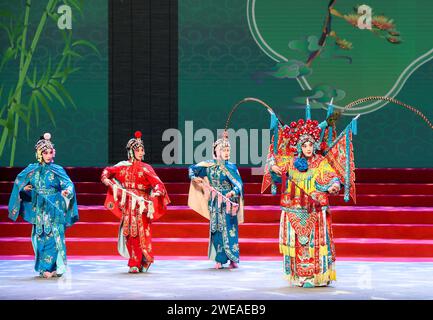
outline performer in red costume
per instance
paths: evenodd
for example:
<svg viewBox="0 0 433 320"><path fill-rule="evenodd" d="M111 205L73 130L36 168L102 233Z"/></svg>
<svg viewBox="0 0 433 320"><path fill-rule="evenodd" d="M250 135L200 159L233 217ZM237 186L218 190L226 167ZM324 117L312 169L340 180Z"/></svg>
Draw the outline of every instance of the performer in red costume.
<svg viewBox="0 0 433 320"><path fill-rule="evenodd" d="M118 250L121 255L129 259L128 265L130 273L146 272L154 260L152 252L151 233L151 222L159 218L166 213L166 207L170 202L169 198L164 185L150 165L141 161L145 153L141 132L137 131L134 138L129 140L126 147L128 156L128 161L122 161L112 167L108 167L103 170L101 177L101 181L109 187L104 206L121 219L118 240Z"/></svg>

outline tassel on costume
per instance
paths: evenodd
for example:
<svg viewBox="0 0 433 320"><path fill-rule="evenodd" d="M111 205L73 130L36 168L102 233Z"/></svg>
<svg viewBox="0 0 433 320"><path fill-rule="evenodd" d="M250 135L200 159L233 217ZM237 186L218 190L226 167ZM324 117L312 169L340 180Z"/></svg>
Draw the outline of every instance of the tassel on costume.
<svg viewBox="0 0 433 320"><path fill-rule="evenodd" d="M132 196L131 202L131 206L132 210L135 210L137 198L136 196Z"/></svg>
<svg viewBox="0 0 433 320"><path fill-rule="evenodd" d="M148 211L147 216L149 219L153 219L154 209L153 202L148 202Z"/></svg>
<svg viewBox="0 0 433 320"><path fill-rule="evenodd" d="M356 134L357 136L357 120L358 119L354 118L351 123L351 130L355 136Z"/></svg>
<svg viewBox="0 0 433 320"><path fill-rule="evenodd" d="M273 182L271 186L271 191L272 195L276 195L277 193L277 187Z"/></svg>
<svg viewBox="0 0 433 320"><path fill-rule="evenodd" d="M311 108L309 104L307 104L306 107L306 120L310 120L311 118Z"/></svg>
<svg viewBox="0 0 433 320"><path fill-rule="evenodd" d="M270 126L270 130L273 137L274 138L273 145L274 154L278 153L277 152L278 146L278 120L277 116L273 113L271 115Z"/></svg>
<svg viewBox="0 0 433 320"><path fill-rule="evenodd" d="M221 193L218 193L217 197L218 195L218 201L217 199L218 203L218 207L220 207L221 206L223 201L223 197Z"/></svg>
<svg viewBox="0 0 433 320"><path fill-rule="evenodd" d="M296 186L294 182L292 180L290 190L290 199L294 199L295 197Z"/></svg>
<svg viewBox="0 0 433 320"><path fill-rule="evenodd" d="M144 211L145 207L145 203L144 198L140 197L139 200L139 212L141 215Z"/></svg>
<svg viewBox="0 0 433 320"><path fill-rule="evenodd" d="M305 193L303 189L300 189L300 203L301 207L304 207L305 205Z"/></svg>
<svg viewBox="0 0 433 320"><path fill-rule="evenodd" d="M308 203L307 205L308 207L308 212L312 212L314 207L314 201L312 197L310 196L308 196L308 201L307 199Z"/></svg>
<svg viewBox="0 0 433 320"><path fill-rule="evenodd" d="M113 193L114 201L116 201L117 203L118 197L118 193L117 195L118 187L116 184L113 184L112 189L113 187Z"/></svg>
<svg viewBox="0 0 433 320"><path fill-rule="evenodd" d="M224 202L226 207L226 211L227 213L231 213L231 204L229 200L229 199L226 198L223 202Z"/></svg>
<svg viewBox="0 0 433 320"><path fill-rule="evenodd" d="M287 184L287 175L286 171L283 171L281 177L282 181L281 186L281 194L284 194L286 192Z"/></svg>
<svg viewBox="0 0 433 320"><path fill-rule="evenodd" d="M122 189L122 194L121 201L120 205L123 206L125 205L126 201L126 190L124 189Z"/></svg>

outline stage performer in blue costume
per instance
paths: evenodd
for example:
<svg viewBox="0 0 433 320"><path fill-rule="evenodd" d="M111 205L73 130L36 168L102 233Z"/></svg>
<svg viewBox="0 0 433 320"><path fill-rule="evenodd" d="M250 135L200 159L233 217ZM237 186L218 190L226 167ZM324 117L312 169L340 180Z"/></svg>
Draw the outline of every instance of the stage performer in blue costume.
<svg viewBox="0 0 433 320"><path fill-rule="evenodd" d="M33 225L31 239L35 255L35 270L41 277L48 278L55 276L61 276L66 270L66 254L65 229L73 225L79 219L74 185L63 168L53 163L55 155L55 150L49 133L45 133L37 142L35 146L37 163L30 164L19 174L15 180L8 207L10 220L16 221L19 215L27 222Z"/></svg>
<svg viewBox="0 0 433 320"><path fill-rule="evenodd" d="M213 146L214 159L201 162L189 167L189 177L191 181L189 193L188 204L192 209L206 218L210 221L210 225L208 257L216 262L215 269L222 269L224 264L230 261L229 268L237 268L239 261L238 225L243 223L243 183L236 165L228 161L230 157L230 145L226 131L224 137L216 141Z"/></svg>

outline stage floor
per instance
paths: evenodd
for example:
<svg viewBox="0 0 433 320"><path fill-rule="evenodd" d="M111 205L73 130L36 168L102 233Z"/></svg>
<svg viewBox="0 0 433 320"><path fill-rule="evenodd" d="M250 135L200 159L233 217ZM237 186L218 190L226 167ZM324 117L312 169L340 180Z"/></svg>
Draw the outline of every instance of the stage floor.
<svg viewBox="0 0 433 320"><path fill-rule="evenodd" d="M49 300L64 299L125 299L129 300L144 299L168 300L175 299L217 300L234 299L294 300L343 299L433 299L433 262L382 262L360 261L337 261L337 280L331 287L306 289L289 287L287 281L283 278L281 261L242 261L239 269L232 270L226 269L218 271L212 268L213 264L206 260L158 260L146 274L128 274L125 260L70 260L67 273L62 278L42 279L33 274L33 261L25 260L2 260L0 264L0 299L45 299Z"/></svg>

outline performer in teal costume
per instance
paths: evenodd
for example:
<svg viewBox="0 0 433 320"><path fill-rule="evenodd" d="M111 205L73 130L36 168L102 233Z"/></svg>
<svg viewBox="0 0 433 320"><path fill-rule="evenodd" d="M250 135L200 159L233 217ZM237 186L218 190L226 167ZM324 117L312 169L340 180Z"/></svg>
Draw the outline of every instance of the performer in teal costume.
<svg viewBox="0 0 433 320"><path fill-rule="evenodd" d="M243 222L243 184L236 165L228 161L230 154L230 145L227 138L217 140L214 144L214 159L205 161L189 167L189 178L192 180L189 194L188 205L197 212L210 220L210 237L208 254L210 259L215 260L217 269L221 269L226 262L230 261L230 268L238 268L239 259L238 225Z"/></svg>
<svg viewBox="0 0 433 320"><path fill-rule="evenodd" d="M8 207L10 220L16 221L20 214L26 222L33 224L31 239L35 254L35 271L39 273L41 277L48 278L55 276L61 276L66 270L66 254L65 229L78 221L78 210L74 185L62 167L52 163L55 155L55 150L49 133L45 133L37 142L35 146L38 163L31 164L18 174L14 184Z"/></svg>

